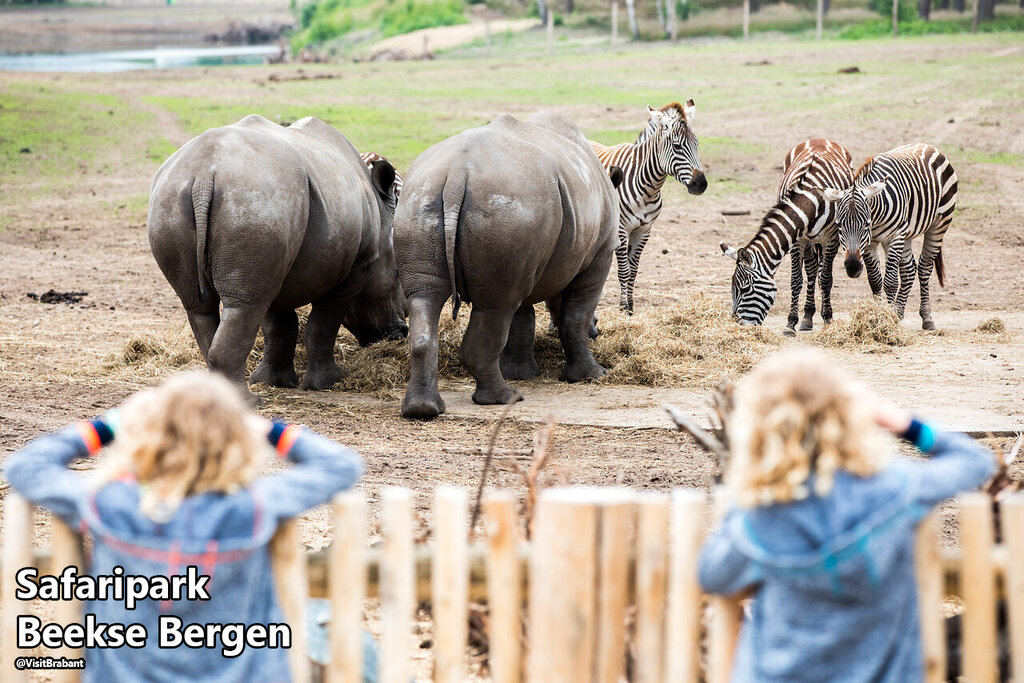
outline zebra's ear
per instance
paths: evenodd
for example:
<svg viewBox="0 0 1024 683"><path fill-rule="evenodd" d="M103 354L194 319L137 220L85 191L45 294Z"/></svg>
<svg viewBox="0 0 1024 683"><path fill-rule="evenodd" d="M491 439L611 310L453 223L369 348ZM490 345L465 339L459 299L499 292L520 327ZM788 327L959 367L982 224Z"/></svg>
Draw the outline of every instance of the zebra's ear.
<svg viewBox="0 0 1024 683"><path fill-rule="evenodd" d="M737 251L732 247L723 242L720 242L720 247L723 253L734 260L737 260Z"/></svg>
<svg viewBox="0 0 1024 683"><path fill-rule="evenodd" d="M834 202L841 199L849 193L849 189L839 190L832 188L827 188L823 191L823 195L826 200L830 202Z"/></svg>
<svg viewBox="0 0 1024 683"><path fill-rule="evenodd" d="M865 199L869 199L879 193L885 186L889 178L883 178L870 185L863 190L864 196Z"/></svg>
<svg viewBox="0 0 1024 683"><path fill-rule="evenodd" d="M692 98L687 100L684 109L684 114L688 123L692 123L695 119L696 111L694 102Z"/></svg>
<svg viewBox="0 0 1024 683"><path fill-rule="evenodd" d="M614 165L608 168L608 173L613 186L613 188L618 188L622 183L624 176L622 169L618 166Z"/></svg>

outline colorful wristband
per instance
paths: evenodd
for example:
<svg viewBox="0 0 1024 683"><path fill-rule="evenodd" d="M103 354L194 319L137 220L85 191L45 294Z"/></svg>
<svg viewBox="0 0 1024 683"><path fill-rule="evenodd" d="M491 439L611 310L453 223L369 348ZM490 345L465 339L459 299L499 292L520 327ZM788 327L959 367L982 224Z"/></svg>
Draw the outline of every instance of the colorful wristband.
<svg viewBox="0 0 1024 683"><path fill-rule="evenodd" d="M935 443L934 432L930 426L922 422L916 418L913 418L907 430L899 436L917 447L922 452L929 452Z"/></svg>
<svg viewBox="0 0 1024 683"><path fill-rule="evenodd" d="M297 425L277 421L273 421L271 430L268 434L268 440L271 445L275 447L280 457L286 457L299 434L302 428Z"/></svg>

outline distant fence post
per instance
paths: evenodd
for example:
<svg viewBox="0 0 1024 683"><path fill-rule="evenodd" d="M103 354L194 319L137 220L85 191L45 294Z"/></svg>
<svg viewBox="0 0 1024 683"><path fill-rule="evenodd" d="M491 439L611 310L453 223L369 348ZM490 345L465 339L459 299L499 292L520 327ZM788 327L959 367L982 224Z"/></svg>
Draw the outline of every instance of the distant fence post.
<svg viewBox="0 0 1024 683"><path fill-rule="evenodd" d="M611 34L610 43L613 47L617 42L618 30L618 0L613 0L611 4Z"/></svg>
<svg viewBox="0 0 1024 683"><path fill-rule="evenodd" d="M670 40L675 43L677 36L677 31L676 27L677 23L677 0L666 0L668 6L666 7L667 13L668 31Z"/></svg>
<svg viewBox="0 0 1024 683"><path fill-rule="evenodd" d="M822 38L823 30L824 0L817 0L816 9L816 39L820 40Z"/></svg>
<svg viewBox="0 0 1024 683"><path fill-rule="evenodd" d="M892 5L892 18L893 36L896 37L898 36L898 24L899 4L899 0L893 0Z"/></svg>
<svg viewBox="0 0 1024 683"><path fill-rule="evenodd" d="M485 31L486 51L486 55L489 57L491 54L491 35L490 20L485 18Z"/></svg>
<svg viewBox="0 0 1024 683"><path fill-rule="evenodd" d="M750 7L750 0L744 0L743 5L743 36L744 40L749 40Z"/></svg>

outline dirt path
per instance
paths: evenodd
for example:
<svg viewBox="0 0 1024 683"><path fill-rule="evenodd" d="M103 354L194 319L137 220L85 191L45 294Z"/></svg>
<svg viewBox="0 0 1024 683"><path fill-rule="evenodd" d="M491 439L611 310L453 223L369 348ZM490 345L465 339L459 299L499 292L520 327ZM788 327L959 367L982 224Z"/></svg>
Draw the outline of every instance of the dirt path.
<svg viewBox="0 0 1024 683"><path fill-rule="evenodd" d="M417 55L427 52L447 49L477 40L484 40L487 34L488 27L484 20L473 19L470 23L419 30L385 39L369 46L365 51L370 54L390 50L399 51L411 55ZM488 21L491 35L507 32L519 32L538 26L538 19L497 19Z"/></svg>

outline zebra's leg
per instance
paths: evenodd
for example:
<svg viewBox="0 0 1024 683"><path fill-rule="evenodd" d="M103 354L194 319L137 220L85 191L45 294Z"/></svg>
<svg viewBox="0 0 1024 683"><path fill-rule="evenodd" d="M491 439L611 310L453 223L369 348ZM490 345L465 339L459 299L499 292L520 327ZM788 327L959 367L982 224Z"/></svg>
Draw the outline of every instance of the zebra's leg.
<svg viewBox="0 0 1024 683"><path fill-rule="evenodd" d="M890 305L895 306L895 301L899 286L899 279L900 267L903 257L904 239L900 237L892 240L888 246L886 253L886 260L884 286L887 300Z"/></svg>
<svg viewBox="0 0 1024 683"><path fill-rule="evenodd" d="M809 242L805 249L803 258L807 289L804 310L804 314L798 329L802 331L809 331L813 329L813 317L816 311L815 300L815 288L818 272L819 259L818 246Z"/></svg>
<svg viewBox="0 0 1024 683"><path fill-rule="evenodd" d="M941 257L941 233L937 242L932 234L926 232L918 265L918 277L920 284L920 313L922 320L922 330L932 330L936 329L932 316L929 290L930 280L936 259Z"/></svg>
<svg viewBox="0 0 1024 683"><path fill-rule="evenodd" d="M917 268L917 264L910 244L904 244L903 255L900 266L900 284L895 303L895 309L897 314L901 320L903 319L907 300L915 278Z"/></svg>
<svg viewBox="0 0 1024 683"><path fill-rule="evenodd" d="M877 257L876 249L872 246L862 254L867 273L867 277L871 290L873 296L878 297L882 295L884 286L883 279L883 275Z"/></svg>
<svg viewBox="0 0 1024 683"><path fill-rule="evenodd" d="M649 238L650 232L650 226L648 225L632 233L629 238L628 258L629 272L627 288L627 313L632 314L634 305L633 296L635 281L637 276L640 257Z"/></svg>
<svg viewBox="0 0 1024 683"><path fill-rule="evenodd" d="M625 227L620 224L618 245L615 251L617 264L617 273L620 286L620 309L631 313L629 302L631 288L629 278L630 274L629 257L629 240L630 236Z"/></svg>
<svg viewBox="0 0 1024 683"><path fill-rule="evenodd" d="M826 325L832 322L833 310L831 300L831 293L833 285L833 266L839 247L838 236L826 244L823 256L819 265L819 270L818 274L821 291L822 306L821 311L823 320Z"/></svg>
<svg viewBox="0 0 1024 683"><path fill-rule="evenodd" d="M534 356L535 316L534 306L530 304L524 304L515 313L512 320L507 341L500 359L500 367L502 375L506 380L521 380L530 379L540 374L540 368Z"/></svg>
<svg viewBox="0 0 1024 683"><path fill-rule="evenodd" d="M787 327L783 334L787 336L795 336L795 331L796 325L799 319L798 311L799 307L799 297L803 287L803 274L802 259L803 247L798 243L791 248L791 306L789 315L787 321Z"/></svg>

